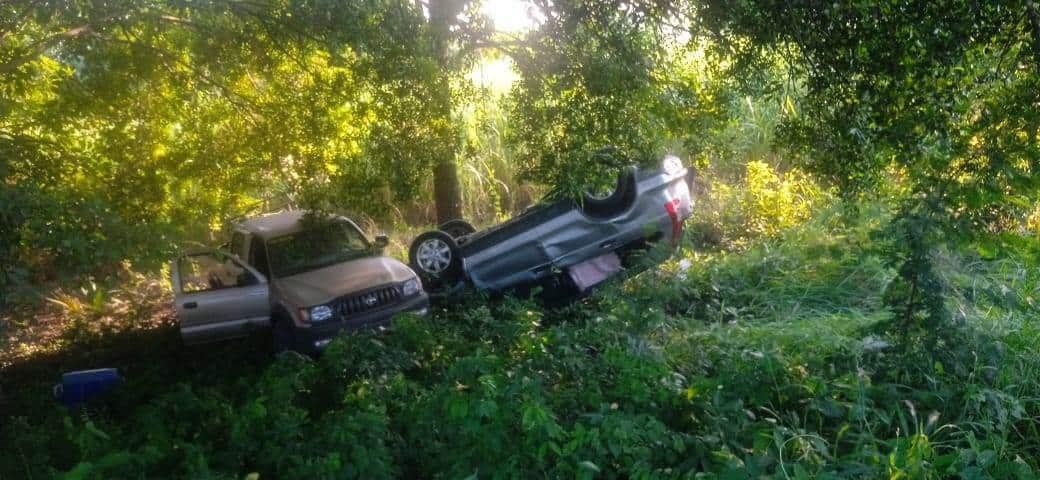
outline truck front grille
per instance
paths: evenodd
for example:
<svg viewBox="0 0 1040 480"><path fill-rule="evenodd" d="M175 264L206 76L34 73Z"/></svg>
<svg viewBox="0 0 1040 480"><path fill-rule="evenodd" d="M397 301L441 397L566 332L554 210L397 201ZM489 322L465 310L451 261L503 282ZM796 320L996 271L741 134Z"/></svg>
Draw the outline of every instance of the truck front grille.
<svg viewBox="0 0 1040 480"><path fill-rule="evenodd" d="M400 289L395 285L381 287L358 294L351 294L338 299L336 307L337 312L344 317L349 317L356 314L378 309L394 302L401 297Z"/></svg>

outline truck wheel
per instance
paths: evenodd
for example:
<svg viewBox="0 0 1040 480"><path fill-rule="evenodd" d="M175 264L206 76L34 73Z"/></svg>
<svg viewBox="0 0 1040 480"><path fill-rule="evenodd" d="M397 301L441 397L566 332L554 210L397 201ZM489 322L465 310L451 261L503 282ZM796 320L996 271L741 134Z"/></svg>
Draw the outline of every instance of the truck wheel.
<svg viewBox="0 0 1040 480"><path fill-rule="evenodd" d="M453 237L447 233L439 230L433 230L421 234L412 242L409 252L409 264L423 280L425 284L432 286L450 285L462 277L462 264L458 246Z"/></svg>
<svg viewBox="0 0 1040 480"><path fill-rule="evenodd" d="M442 223L438 229L448 234L455 239L477 232L474 226L468 222L462 219L455 219Z"/></svg>
<svg viewBox="0 0 1040 480"><path fill-rule="evenodd" d="M637 197L635 171L629 167L619 172L614 186L600 191L587 190L583 198L582 209L587 216L599 219L611 218L624 212L633 205Z"/></svg>
<svg viewBox="0 0 1040 480"><path fill-rule="evenodd" d="M292 321L287 315L283 313L272 315L272 327L273 349L276 354L295 349L295 334L293 330Z"/></svg>

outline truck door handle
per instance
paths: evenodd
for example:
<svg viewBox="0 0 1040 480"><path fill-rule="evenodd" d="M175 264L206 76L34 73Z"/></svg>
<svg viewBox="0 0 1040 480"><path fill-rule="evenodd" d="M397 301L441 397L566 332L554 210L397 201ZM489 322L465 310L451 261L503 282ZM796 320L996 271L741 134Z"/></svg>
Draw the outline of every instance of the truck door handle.
<svg viewBox="0 0 1040 480"><path fill-rule="evenodd" d="M185 309L194 309L198 307L198 306L197 302L193 301L182 304Z"/></svg>
<svg viewBox="0 0 1040 480"><path fill-rule="evenodd" d="M600 244L600 248L611 248L617 243L614 241L608 241Z"/></svg>

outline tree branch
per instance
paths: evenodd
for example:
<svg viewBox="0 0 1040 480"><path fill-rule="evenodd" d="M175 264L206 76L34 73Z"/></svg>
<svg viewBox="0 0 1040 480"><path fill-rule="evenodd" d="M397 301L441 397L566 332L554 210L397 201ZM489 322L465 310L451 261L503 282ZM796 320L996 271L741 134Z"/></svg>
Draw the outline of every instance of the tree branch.
<svg viewBox="0 0 1040 480"><path fill-rule="evenodd" d="M50 47L62 40L93 33L93 28L88 24L77 26L60 33L38 40L29 46L29 52L24 55L16 57L0 65L0 73L11 73L24 64L33 60L44 53Z"/></svg>
<svg viewBox="0 0 1040 480"><path fill-rule="evenodd" d="M453 55L455 60L463 58L470 53L477 50L488 49L493 49L498 50L511 57L516 57L518 54L518 47L530 46L528 42L518 39L516 40L503 41L489 40L484 40L474 41L467 44L461 49Z"/></svg>

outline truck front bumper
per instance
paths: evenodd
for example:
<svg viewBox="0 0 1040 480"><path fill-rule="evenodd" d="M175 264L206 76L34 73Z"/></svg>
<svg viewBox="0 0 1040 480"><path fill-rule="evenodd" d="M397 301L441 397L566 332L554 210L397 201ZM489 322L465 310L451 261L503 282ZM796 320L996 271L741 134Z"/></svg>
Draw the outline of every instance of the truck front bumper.
<svg viewBox="0 0 1040 480"><path fill-rule="evenodd" d="M295 328L295 342L299 351L317 351L322 349L343 330L351 331L366 328L376 328L388 326L395 315L401 313L414 313L420 315L427 315L429 306L429 298L425 291L411 297L403 299L399 302L379 309L354 315L344 319L339 319L318 325L314 324L308 328Z"/></svg>

